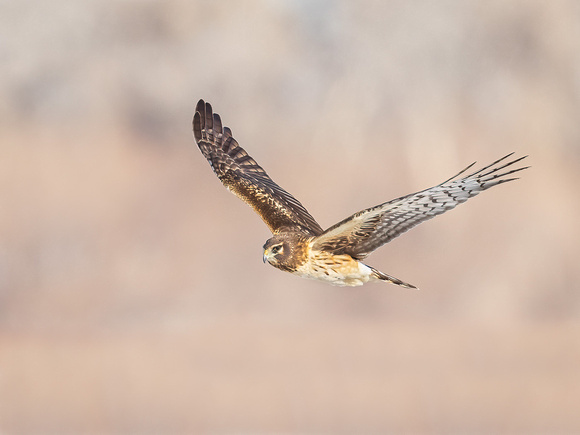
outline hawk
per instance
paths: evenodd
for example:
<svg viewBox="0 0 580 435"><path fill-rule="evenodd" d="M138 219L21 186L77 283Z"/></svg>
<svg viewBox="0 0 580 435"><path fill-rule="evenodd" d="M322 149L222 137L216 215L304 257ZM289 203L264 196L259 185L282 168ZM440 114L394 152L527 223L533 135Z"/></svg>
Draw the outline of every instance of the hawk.
<svg viewBox="0 0 580 435"><path fill-rule="evenodd" d="M376 249L417 225L451 209L484 190L500 184L517 179L509 176L528 167L512 167L526 156L511 160L512 153L470 174L458 178L476 163L473 163L456 175L436 186L386 202L358 212L325 230L316 221L298 200L272 180L261 166L234 139L231 129L222 125L220 115L213 113L211 104L199 100L193 120L193 133L198 146L225 187L248 204L257 212L274 235L263 245L263 261L277 268L302 277L324 281L337 286L358 286L371 281L385 281L407 288L417 288L412 285L369 266L361 261Z"/></svg>

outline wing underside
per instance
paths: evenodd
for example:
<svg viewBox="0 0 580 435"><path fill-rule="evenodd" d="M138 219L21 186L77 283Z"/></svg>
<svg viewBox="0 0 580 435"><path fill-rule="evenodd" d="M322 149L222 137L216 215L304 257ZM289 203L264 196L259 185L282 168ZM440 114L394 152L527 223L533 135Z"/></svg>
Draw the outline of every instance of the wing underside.
<svg viewBox="0 0 580 435"><path fill-rule="evenodd" d="M417 225L449 210L466 201L470 198L489 188L505 182L516 180L511 175L528 167L522 167L511 169L506 169L525 158L526 156L505 163L512 153L469 175L458 178L476 163L472 164L453 177L438 185L413 194L407 195L359 212L331 227L314 240L314 248L325 250L339 254L346 253L358 259L362 259L376 249Z"/></svg>

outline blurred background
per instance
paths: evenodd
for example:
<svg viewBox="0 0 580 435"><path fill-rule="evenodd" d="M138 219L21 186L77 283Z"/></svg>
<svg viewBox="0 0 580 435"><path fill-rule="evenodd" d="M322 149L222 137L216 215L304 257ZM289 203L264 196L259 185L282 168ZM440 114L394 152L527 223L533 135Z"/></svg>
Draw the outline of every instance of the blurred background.
<svg viewBox="0 0 580 435"><path fill-rule="evenodd" d="M192 1L0 1L0 433L580 433L580 196L580 3L576 1ZM344 289L298 278L262 264L262 245L271 234L253 211L223 188L192 140L191 121L198 98L209 100L238 140L281 186L293 193L325 228L361 209L440 183L476 159L482 166L514 150L532 165L518 181L494 188L448 214L420 226L375 252L366 262L422 288L415 292L382 283Z"/></svg>

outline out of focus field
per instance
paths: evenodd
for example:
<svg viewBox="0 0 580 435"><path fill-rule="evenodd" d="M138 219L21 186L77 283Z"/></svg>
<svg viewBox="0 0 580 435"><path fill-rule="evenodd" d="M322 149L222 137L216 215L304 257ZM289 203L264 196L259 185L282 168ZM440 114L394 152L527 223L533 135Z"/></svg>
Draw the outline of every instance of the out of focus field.
<svg viewBox="0 0 580 435"><path fill-rule="evenodd" d="M580 3L573 1L400 2L365 1L123 2L7 1L0 4L0 433L580 433ZM198 98L209 100L238 140L278 183L296 196L325 228L361 209L439 183L476 159L483 165L512 151L530 156L521 180L492 189L448 214L420 226L372 254L367 263L422 288L417 293L380 283L344 290L294 277L261 263L261 247L270 232L253 212L221 186L192 140L191 119Z"/></svg>

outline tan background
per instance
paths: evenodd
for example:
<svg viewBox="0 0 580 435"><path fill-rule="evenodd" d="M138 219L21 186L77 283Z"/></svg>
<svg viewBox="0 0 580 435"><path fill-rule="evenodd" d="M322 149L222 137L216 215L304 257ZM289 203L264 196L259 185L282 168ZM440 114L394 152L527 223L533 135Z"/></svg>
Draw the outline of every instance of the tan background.
<svg viewBox="0 0 580 435"><path fill-rule="evenodd" d="M575 1L501 1L476 2L340 1L123 2L103 1L5 1L0 3L0 427L2 433L380 433L388 432L580 433L580 197L580 3ZM369 264L421 287L418 293L379 283L355 289L341 289L293 277L261 263L261 246L270 233L251 210L222 187L192 141L191 118L198 98L210 101L240 142L277 181L300 199L325 228L357 210L436 184L474 160L485 164L513 150L534 166L520 180L495 189L393 241L369 258Z"/></svg>

